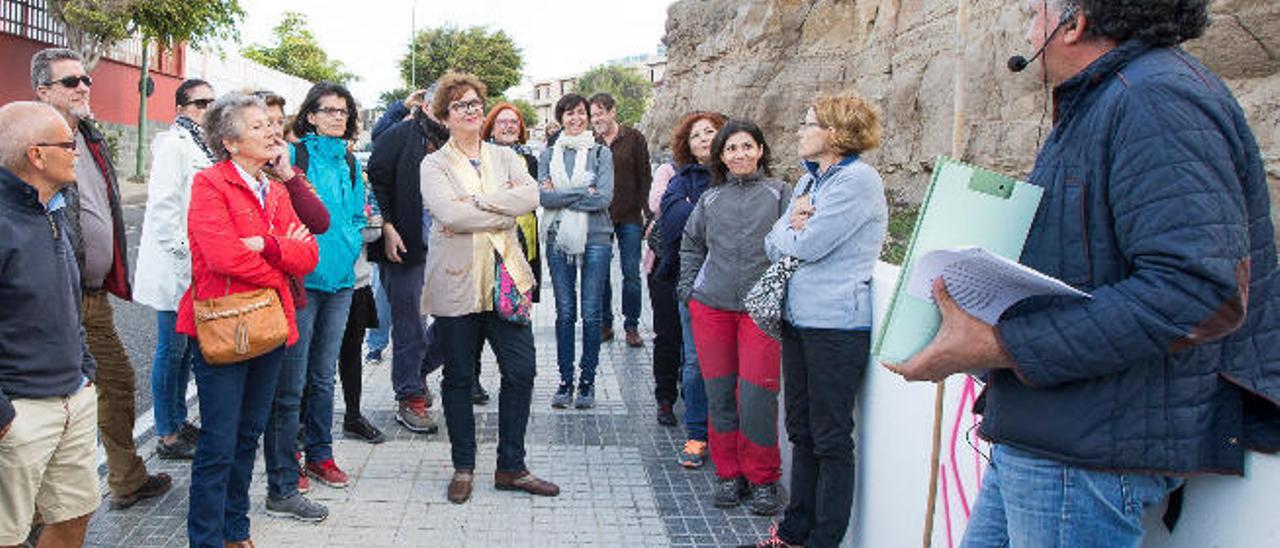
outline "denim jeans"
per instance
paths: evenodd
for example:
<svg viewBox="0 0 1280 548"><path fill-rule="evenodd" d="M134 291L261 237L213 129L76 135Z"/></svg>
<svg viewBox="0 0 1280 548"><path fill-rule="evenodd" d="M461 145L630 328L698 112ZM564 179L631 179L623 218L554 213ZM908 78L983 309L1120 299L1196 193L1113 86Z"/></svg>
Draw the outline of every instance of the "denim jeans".
<svg viewBox="0 0 1280 548"><path fill-rule="evenodd" d="M640 262L642 253L643 225L635 223L614 224L621 269L623 276L622 299L622 308L624 319L624 328L630 330L638 328L641 306ZM611 267L606 270L605 277L602 309L604 326L612 326L614 319L612 304L612 294Z"/></svg>
<svg viewBox="0 0 1280 548"><path fill-rule="evenodd" d="M690 440L708 441L708 405L704 379L703 379L694 341L691 316L687 300L678 303L681 322L683 359L682 371L683 393L685 404L685 427Z"/></svg>
<svg viewBox="0 0 1280 548"><path fill-rule="evenodd" d="M797 328L785 323L782 329L782 367L788 438L792 446L790 501L778 529L779 536L790 543L819 548L838 547L846 532L851 514L855 483L853 416L856 396L867 368L870 344L870 331Z"/></svg>
<svg viewBox="0 0 1280 548"><path fill-rule="evenodd" d="M193 366L199 397L201 428L191 472L187 525L190 546L194 548L222 548L226 542L238 542L250 538L250 523L247 514L250 508L249 491L259 439L263 432L285 350L279 349L254 359L234 364L212 366L206 363L193 338Z"/></svg>
<svg viewBox="0 0 1280 548"><path fill-rule="evenodd" d="M531 326L505 321L492 311L464 316L437 318L438 335L452 343L447 346L443 375L441 399L451 447L451 457L455 469L475 470L476 454L476 433L472 394L473 385L477 380L474 374L483 341L487 340L497 359L501 380L499 393L497 471L516 472L525 470L525 436L529 419L536 367L535 349Z"/></svg>
<svg viewBox="0 0 1280 548"><path fill-rule="evenodd" d="M157 340L151 375L151 384L156 434L160 437L175 435L187 419L186 394L191 369L192 351L188 337L177 333L175 329L177 313L173 311L157 311Z"/></svg>
<svg viewBox="0 0 1280 548"><path fill-rule="evenodd" d="M379 265L381 281L390 303L392 338L395 342L392 358L391 378L396 400L426 395L425 376L443 364L443 341L435 338L432 330L428 330L421 311L421 299L426 265L383 263Z"/></svg>
<svg viewBox="0 0 1280 548"><path fill-rule="evenodd" d="M572 383L574 379L575 343L578 304L577 285L580 272L582 288L581 294L582 334L583 343L580 380L580 384L593 384L598 363L602 332L602 304L603 286L610 263L612 246L601 244L589 244L576 264L570 264L566 254L555 248L553 240L547 247L547 256L555 295L557 360L562 383Z"/></svg>
<svg viewBox="0 0 1280 548"><path fill-rule="evenodd" d="M379 327L368 329L366 334L365 343L370 351L380 352L388 346L391 338L391 314L389 300L385 289L380 280L381 265L372 264L372 282L371 287L373 291Z"/></svg>
<svg viewBox="0 0 1280 548"><path fill-rule="evenodd" d="M297 311L296 320L299 337L295 345L285 350L264 443L264 458L268 479L268 497L279 500L295 494L298 472L294 456L300 419L305 428L306 460L314 463L332 459L332 427L334 403L334 382L338 353L352 298L352 289L348 288L332 293L307 289L307 305Z"/></svg>
<svg viewBox="0 0 1280 548"><path fill-rule="evenodd" d="M987 467L980 491L961 544L961 548L1032 548L1050 546L1061 548L1108 547L1140 547L1143 535L1142 518L1145 508L1159 502L1183 482L1180 478L1155 474L1103 472L1073 467L1006 445L992 445L991 464Z"/></svg>

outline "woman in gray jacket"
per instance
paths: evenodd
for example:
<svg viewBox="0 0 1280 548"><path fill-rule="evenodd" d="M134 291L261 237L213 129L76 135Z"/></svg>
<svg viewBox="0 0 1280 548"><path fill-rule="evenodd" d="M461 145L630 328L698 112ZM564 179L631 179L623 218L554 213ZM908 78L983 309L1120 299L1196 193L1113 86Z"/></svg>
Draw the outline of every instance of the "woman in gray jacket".
<svg viewBox="0 0 1280 548"><path fill-rule="evenodd" d="M743 306L747 293L770 264L764 248L764 238L791 201L789 185L768 176L769 149L760 129L750 121L731 120L716 134L711 147L711 184L699 199L685 227L680 253L680 276L677 288L678 297L689 305L696 348L707 395L709 414L709 447L719 481L714 500L718 507L734 507L745 499L753 513L773 515L781 508L778 487L781 465L776 426L780 370L780 345L756 325Z"/></svg>

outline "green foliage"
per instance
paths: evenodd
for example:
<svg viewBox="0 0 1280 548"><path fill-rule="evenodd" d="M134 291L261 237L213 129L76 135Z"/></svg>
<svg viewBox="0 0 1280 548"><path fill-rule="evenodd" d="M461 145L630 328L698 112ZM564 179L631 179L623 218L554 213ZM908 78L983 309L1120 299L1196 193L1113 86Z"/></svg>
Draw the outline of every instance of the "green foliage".
<svg viewBox="0 0 1280 548"><path fill-rule="evenodd" d="M377 106L384 109L389 108L392 103L406 99L412 92L408 87L402 87L400 88L394 89L382 92L379 96Z"/></svg>
<svg viewBox="0 0 1280 548"><path fill-rule="evenodd" d="M587 98L594 94L600 92L610 93L617 102L618 122L623 125L633 126L638 123L647 109L653 86L648 80L627 67L612 65L595 67L579 77L574 87L574 91Z"/></svg>
<svg viewBox="0 0 1280 548"><path fill-rule="evenodd" d="M486 102L485 110L487 114L497 103L506 102L515 106L524 123L527 128L531 128L537 121L537 114L536 110L531 103L521 99L509 99L504 96L490 96Z"/></svg>
<svg viewBox="0 0 1280 548"><path fill-rule="evenodd" d="M421 30L399 62L402 77L405 83L416 82L419 88L424 88L450 70L464 71L475 75L485 84L489 95L499 96L519 82L523 63L521 51L504 31L490 32L481 27L472 27L464 30L451 27Z"/></svg>
<svg viewBox="0 0 1280 548"><path fill-rule="evenodd" d="M919 205L910 203L903 198L900 190L886 189L885 194L889 207L888 234L881 255L881 260L896 265L901 265L905 259L906 252L919 214Z"/></svg>
<svg viewBox="0 0 1280 548"><path fill-rule="evenodd" d="M274 27L275 43L269 46L254 44L241 51L245 57L267 66L312 82L329 81L344 84L356 79L355 75L347 71L341 62L330 59L308 26L306 14L294 11L286 11L280 22Z"/></svg>
<svg viewBox="0 0 1280 548"><path fill-rule="evenodd" d="M146 40L168 48L184 42L194 46L208 44L224 39L238 39L236 24L246 15L237 0L48 0L49 13L64 25L69 46L85 55L88 67L92 67L108 47L139 33Z"/></svg>

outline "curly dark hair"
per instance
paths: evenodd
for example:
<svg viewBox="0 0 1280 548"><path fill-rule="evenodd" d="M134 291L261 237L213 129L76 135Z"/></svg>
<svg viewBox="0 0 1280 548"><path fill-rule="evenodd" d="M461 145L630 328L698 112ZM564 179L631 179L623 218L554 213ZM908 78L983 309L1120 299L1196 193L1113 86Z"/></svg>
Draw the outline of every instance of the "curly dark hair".
<svg viewBox="0 0 1280 548"><path fill-rule="evenodd" d="M1075 5L1082 8L1088 23L1085 35L1105 38L1121 43L1134 39L1139 39L1153 46L1161 47L1174 46L1203 35L1210 23L1209 10L1210 0L1058 0L1061 6Z"/></svg>
<svg viewBox="0 0 1280 548"><path fill-rule="evenodd" d="M700 120L707 119L718 132L726 124L727 118L721 113L710 111L693 111L683 116L673 130L670 142L673 160L677 168L696 163L699 161L690 150L689 139L694 124Z"/></svg>
<svg viewBox="0 0 1280 548"><path fill-rule="evenodd" d="M336 83L323 81L315 84L309 91L302 103L292 125L294 135L302 137L316 132L316 127L308 121L307 115L318 112L320 100L328 96L338 96L346 102L348 115L342 139L354 139L358 133L358 124L359 116L355 99L346 87Z"/></svg>
<svg viewBox="0 0 1280 548"><path fill-rule="evenodd" d="M731 119L720 128L713 140L711 147L711 158L710 169L712 186L717 186L724 183L728 177L729 170L722 158L728 139L737 133L748 133L762 150L762 154L758 162L758 169L761 169L766 176L771 175L771 149L765 139L763 132L758 125L749 120Z"/></svg>

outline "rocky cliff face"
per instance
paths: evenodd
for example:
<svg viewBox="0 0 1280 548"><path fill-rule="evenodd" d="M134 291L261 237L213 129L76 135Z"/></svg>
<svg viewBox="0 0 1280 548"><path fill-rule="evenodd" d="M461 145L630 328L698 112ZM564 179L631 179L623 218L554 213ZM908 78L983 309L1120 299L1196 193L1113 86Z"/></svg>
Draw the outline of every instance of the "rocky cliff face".
<svg viewBox="0 0 1280 548"><path fill-rule="evenodd" d="M1044 90L1034 67L1021 74L1011 74L1004 65L1013 52L1031 53L1023 39L1026 19L1015 0L970 0L970 40L957 49L956 0L682 0L670 6L667 20L668 72L640 126L656 148L666 144L670 130L684 112L701 108L759 122L777 153L776 169L793 177L797 172L794 134L809 99L819 93L852 90L878 103L885 132L882 147L866 158L881 170L889 186L916 200L928 182L928 172L936 156L951 153L956 61L965 62L966 125L962 147L964 159L1012 174L1026 175L1033 162L1038 140L1050 127L1044 111ZM1230 83L1246 112L1266 158L1272 193L1274 219L1280 222L1280 3L1275 0L1214 0L1214 22L1206 36L1185 46Z"/></svg>

